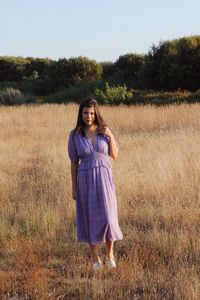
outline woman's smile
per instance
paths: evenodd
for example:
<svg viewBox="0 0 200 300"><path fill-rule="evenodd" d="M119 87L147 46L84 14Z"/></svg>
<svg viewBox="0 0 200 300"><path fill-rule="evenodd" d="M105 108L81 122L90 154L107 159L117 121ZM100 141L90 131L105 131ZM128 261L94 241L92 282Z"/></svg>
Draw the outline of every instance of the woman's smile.
<svg viewBox="0 0 200 300"><path fill-rule="evenodd" d="M84 107L82 113L82 119L85 124L87 124L91 125L95 123L95 112L93 107ZM88 118L89 116L89 120Z"/></svg>

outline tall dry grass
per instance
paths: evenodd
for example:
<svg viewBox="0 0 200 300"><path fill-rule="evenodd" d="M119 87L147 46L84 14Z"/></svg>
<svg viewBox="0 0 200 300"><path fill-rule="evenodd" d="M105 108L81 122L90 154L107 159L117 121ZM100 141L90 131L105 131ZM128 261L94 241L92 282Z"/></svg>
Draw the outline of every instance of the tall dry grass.
<svg viewBox="0 0 200 300"><path fill-rule="evenodd" d="M200 142L200 104L162 107L141 106L127 107L122 106L115 108L101 107L102 112L109 124L120 147L119 158L115 161L111 160L118 201L119 220L124 236L123 240L115 243L115 254L118 265L117 270L111 271L105 269L101 272L94 273L91 268L89 247L85 244L76 243L75 210L75 203L71 196L70 167L66 149L69 131L75 126L78 106L73 104L67 105L54 105L7 107L0 107L0 140L1 144L0 167L0 198L1 202L0 221L0 291L1 299L176 299L200 299ZM105 247L101 245L101 255L105 258Z"/></svg>

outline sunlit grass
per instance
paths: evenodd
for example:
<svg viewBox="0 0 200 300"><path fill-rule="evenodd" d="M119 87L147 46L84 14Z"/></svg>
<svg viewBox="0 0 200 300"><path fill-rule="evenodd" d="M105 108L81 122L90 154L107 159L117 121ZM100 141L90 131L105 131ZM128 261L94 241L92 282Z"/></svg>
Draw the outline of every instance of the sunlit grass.
<svg viewBox="0 0 200 300"><path fill-rule="evenodd" d="M97 274L92 271L89 248L86 244L76 243L75 210L75 203L71 196L70 165L66 148L69 131L75 126L78 106L74 104L68 105L54 105L7 107L0 107L1 144L0 167L0 197L1 201L0 226L0 294L5 297L19 296L32 299L57 299L122 299L199 299L200 291L200 172L200 104L163 107L143 106L123 107L101 107L102 113L115 136L120 148L118 160L111 161L117 195L120 226L125 238L115 244L115 254L118 265L117 271L104 270ZM105 247L100 247L103 258L105 258Z"/></svg>

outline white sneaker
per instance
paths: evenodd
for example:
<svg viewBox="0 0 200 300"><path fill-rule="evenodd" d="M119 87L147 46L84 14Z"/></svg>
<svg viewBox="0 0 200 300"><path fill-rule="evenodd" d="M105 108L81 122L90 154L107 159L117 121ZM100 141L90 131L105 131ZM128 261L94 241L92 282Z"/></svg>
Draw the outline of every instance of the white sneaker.
<svg viewBox="0 0 200 300"><path fill-rule="evenodd" d="M103 268L103 266L102 262L94 262L93 265L93 270L98 270Z"/></svg>
<svg viewBox="0 0 200 300"><path fill-rule="evenodd" d="M110 268L116 268L116 263L114 259L109 259L111 260L106 260L106 265Z"/></svg>

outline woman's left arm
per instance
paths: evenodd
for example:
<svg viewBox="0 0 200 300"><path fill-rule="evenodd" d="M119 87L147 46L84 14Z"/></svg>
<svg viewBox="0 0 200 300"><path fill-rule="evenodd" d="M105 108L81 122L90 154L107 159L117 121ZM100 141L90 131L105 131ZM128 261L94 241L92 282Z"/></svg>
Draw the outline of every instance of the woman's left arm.
<svg viewBox="0 0 200 300"><path fill-rule="evenodd" d="M109 155L114 159L116 159L118 156L118 147L115 140L114 135L111 133L109 136L109 145L110 151Z"/></svg>
<svg viewBox="0 0 200 300"><path fill-rule="evenodd" d="M103 126L98 130L102 133L108 136L109 138L109 155L114 159L116 159L118 156L118 146L116 142L113 134L109 128L108 126Z"/></svg>

